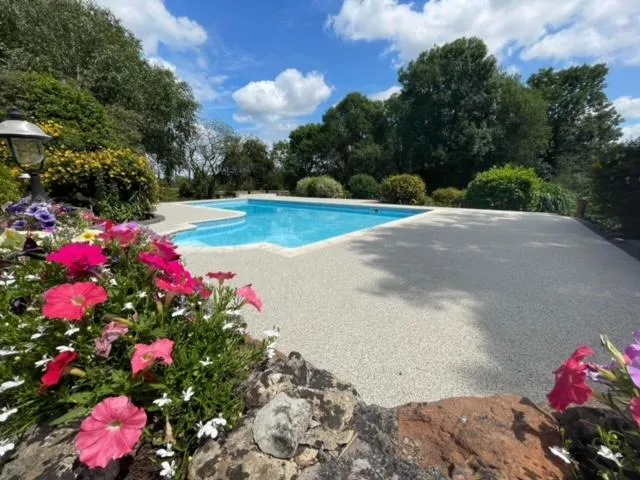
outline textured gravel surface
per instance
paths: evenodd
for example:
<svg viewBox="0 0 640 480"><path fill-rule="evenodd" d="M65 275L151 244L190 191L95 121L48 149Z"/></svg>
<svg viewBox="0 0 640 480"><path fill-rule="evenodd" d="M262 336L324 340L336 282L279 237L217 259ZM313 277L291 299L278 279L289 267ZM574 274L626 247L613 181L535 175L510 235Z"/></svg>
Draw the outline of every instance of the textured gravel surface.
<svg viewBox="0 0 640 480"><path fill-rule="evenodd" d="M263 315L251 314L247 317L254 334L276 325L281 328L280 350L299 350L309 361L354 384L366 401L391 406L411 401L429 401L451 396L517 393L542 401L552 382L552 372L580 343L589 343L598 350L598 334L604 331L623 346L640 326L640 263L574 220L551 215L454 209L435 209L430 213L400 225L381 227L346 241L289 258L263 250L185 253L186 262L197 274L213 270L231 270L239 273L238 284L252 283L266 303Z"/></svg>

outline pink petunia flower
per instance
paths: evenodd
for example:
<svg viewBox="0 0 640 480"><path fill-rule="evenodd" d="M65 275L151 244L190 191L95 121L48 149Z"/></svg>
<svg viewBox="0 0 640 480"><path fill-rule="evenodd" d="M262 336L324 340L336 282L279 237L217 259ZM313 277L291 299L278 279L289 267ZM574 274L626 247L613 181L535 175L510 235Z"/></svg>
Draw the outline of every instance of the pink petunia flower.
<svg viewBox="0 0 640 480"><path fill-rule="evenodd" d="M43 392L49 388L59 384L62 379L71 369L71 364L78 359L78 353L66 351L59 354L50 362L47 365L46 373L41 377L41 392Z"/></svg>
<svg viewBox="0 0 640 480"><path fill-rule="evenodd" d="M210 272L206 274L206 277L217 280L221 286L226 280L231 280L236 277L236 273L230 272L224 272L221 271L217 272Z"/></svg>
<svg viewBox="0 0 640 480"><path fill-rule="evenodd" d="M99 237L105 241L118 243L122 248L126 248L134 244L139 240L140 228L137 224L132 223L128 224L114 225L112 221L109 220L104 223L104 231Z"/></svg>
<svg viewBox="0 0 640 480"><path fill-rule="evenodd" d="M260 312L262 312L263 302L257 294L253 289L251 283L238 289L236 293L237 297L242 298L242 304L247 303L253 306Z"/></svg>
<svg viewBox="0 0 640 480"><path fill-rule="evenodd" d="M44 293L45 303L43 307L43 314L46 318L53 319L61 319L75 321L81 321L86 313L95 306L103 303L108 300L108 294L104 288L91 282L80 282L72 284L65 284L54 287Z"/></svg>
<svg viewBox="0 0 640 480"><path fill-rule="evenodd" d="M173 264L168 260L164 257L160 255L155 253L145 252L141 252L138 256L139 261L145 264L150 268L154 270L158 270L166 273L174 271L178 269L178 266Z"/></svg>
<svg viewBox="0 0 640 480"><path fill-rule="evenodd" d="M121 458L132 453L141 436L147 421L147 415L143 408L137 408L127 396L109 397L98 404L93 408L91 415L82 422L75 444L80 460L91 468L104 468L113 460Z"/></svg>
<svg viewBox="0 0 640 480"><path fill-rule="evenodd" d="M105 358L109 357L113 343L119 338L127 334L129 329L124 325L120 323L112 321L104 329L100 337L95 340L95 344L96 354Z"/></svg>
<svg viewBox="0 0 640 480"><path fill-rule="evenodd" d="M591 398L592 390L586 383L587 373L589 366L583 362L586 357L594 354L593 350L587 346L580 346L569 359L565 361L559 369L554 372L555 376L555 385L547 397L551 406L562 413L570 404L582 405Z"/></svg>
<svg viewBox="0 0 640 480"><path fill-rule="evenodd" d="M198 286L197 282L187 270L182 267L181 269L177 269L171 272L166 277L159 277L155 279L155 283L156 287L168 293L187 295L191 295L195 293Z"/></svg>
<svg viewBox="0 0 640 480"><path fill-rule="evenodd" d="M69 243L57 251L52 253L47 256L48 261L64 265L68 269L68 278L74 278L90 272L94 268L101 266L107 263L108 259L104 254L102 248L96 245L91 245L87 243Z"/></svg>
<svg viewBox="0 0 640 480"><path fill-rule="evenodd" d="M131 359L132 372L134 376L152 367L156 361L160 361L167 365L173 364L172 353L174 342L168 339L160 339L150 344L135 344L135 350Z"/></svg>
<svg viewBox="0 0 640 480"><path fill-rule="evenodd" d="M176 246L169 240L165 238L160 238L162 239L157 239L152 242L157 254L164 258L168 261L174 261L179 259L181 255L176 252Z"/></svg>

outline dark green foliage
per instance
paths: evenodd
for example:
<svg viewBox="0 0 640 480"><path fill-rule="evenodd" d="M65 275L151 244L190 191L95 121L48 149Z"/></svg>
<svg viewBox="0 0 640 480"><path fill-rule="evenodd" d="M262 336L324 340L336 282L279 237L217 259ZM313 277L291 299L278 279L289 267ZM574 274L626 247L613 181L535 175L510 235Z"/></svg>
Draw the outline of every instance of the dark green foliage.
<svg viewBox="0 0 640 480"><path fill-rule="evenodd" d="M297 183L295 191L297 195L301 196L327 198L344 198L344 192L340 183L328 176L319 176L317 177L307 177L302 179Z"/></svg>
<svg viewBox="0 0 640 480"><path fill-rule="evenodd" d="M418 173L436 186L465 186L476 172L487 167L486 158L493 148L492 135L496 114L495 92L497 87L493 79L497 73L496 61L482 40L475 38L462 38L452 42L426 51L400 71L399 80L403 88L400 98L406 105L399 127L401 137L409 164L405 171Z"/></svg>
<svg viewBox="0 0 640 480"><path fill-rule="evenodd" d="M426 188L422 179L418 175L402 174L388 177L384 179L381 185L381 197L384 202L409 205L420 205L424 203L426 195Z"/></svg>
<svg viewBox="0 0 640 480"><path fill-rule="evenodd" d="M10 169L1 162L0 163L0 207L1 207L8 202L12 202L21 199L21 186L17 180L15 180Z"/></svg>
<svg viewBox="0 0 640 480"><path fill-rule="evenodd" d="M155 155L165 175L171 176L175 170L184 164L182 145L193 132L198 106L188 85L178 80L172 72L151 65L145 60L140 42L107 10L93 3L80 0L32 0L26 1L0 0L0 70L38 72L75 85L89 92L103 105L109 108L115 120L111 127L119 139L134 147L140 142L147 153Z"/></svg>
<svg viewBox="0 0 640 480"><path fill-rule="evenodd" d="M597 165L593 177L593 198L598 215L607 217L617 223L623 233L633 236L640 236L640 138L625 144L614 147Z"/></svg>
<svg viewBox="0 0 640 480"><path fill-rule="evenodd" d="M76 151L93 150L104 147L117 148L128 146L128 139L119 137L115 122L108 110L87 91L69 82L56 79L48 74L28 73L0 70L0 106L18 106L33 122L53 121L63 127L63 136L56 141ZM0 110L0 116L4 117L7 113Z"/></svg>
<svg viewBox="0 0 640 480"><path fill-rule="evenodd" d="M532 211L541 212L555 213L568 216L572 215L576 210L576 195L571 191L559 184L548 182L542 182L534 192L531 208Z"/></svg>
<svg viewBox="0 0 640 480"><path fill-rule="evenodd" d="M509 165L499 168L494 168L478 174L468 186L465 196L465 206L489 209L527 211L531 207L535 191L542 181L533 169Z"/></svg>
<svg viewBox="0 0 640 480"><path fill-rule="evenodd" d="M377 199L380 195L380 184L372 176L365 174L357 174L352 176L349 182L349 189L353 198L362 199Z"/></svg>
<svg viewBox="0 0 640 480"><path fill-rule="evenodd" d="M549 147L543 158L550 173L570 177L565 183L583 195L588 186L588 176L583 173L588 172L596 159L607 151L611 143L619 139L621 134L619 126L622 120L605 93L608 68L605 64L575 66L557 71L551 68L543 69L530 77L528 81L529 86L542 94L548 104L548 119L551 131L551 135Z"/></svg>
<svg viewBox="0 0 640 480"><path fill-rule="evenodd" d="M153 206L148 199L141 195L137 194L132 195L129 199L123 201L121 195L117 193L106 193L101 195L94 205L95 213L103 218L107 218L115 222L124 222L136 220L144 220L152 217Z"/></svg>
<svg viewBox="0 0 640 480"><path fill-rule="evenodd" d="M434 190L431 194L431 199L435 204L439 206L454 207L460 207L464 200L465 195L465 191L454 187L447 187Z"/></svg>

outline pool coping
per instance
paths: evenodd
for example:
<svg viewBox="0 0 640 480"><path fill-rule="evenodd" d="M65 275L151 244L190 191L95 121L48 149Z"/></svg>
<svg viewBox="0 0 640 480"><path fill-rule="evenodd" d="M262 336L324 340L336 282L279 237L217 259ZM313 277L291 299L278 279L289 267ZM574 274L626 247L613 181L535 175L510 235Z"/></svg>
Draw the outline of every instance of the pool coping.
<svg viewBox="0 0 640 480"><path fill-rule="evenodd" d="M228 213L225 217L213 219L205 219L177 225L163 234L172 236L176 234L196 229L203 223L213 223L241 218L246 216L246 212L238 212L222 208L202 207L198 206L199 203L228 202L250 200L258 200L288 203L303 203L320 205L337 206L366 207L375 205L386 209L409 210L421 211L422 213L417 214L340 235L308 244L304 246L291 248L282 246L268 242L263 242L233 246L200 246L178 245L179 250L183 253L209 253L254 250L260 250L290 258L366 235L373 230L400 225L417 219L433 211L432 207L383 204L375 202L359 201L326 201L329 199L307 199L303 197L279 198L266 196L245 196L229 199L189 201L179 203L192 207Z"/></svg>

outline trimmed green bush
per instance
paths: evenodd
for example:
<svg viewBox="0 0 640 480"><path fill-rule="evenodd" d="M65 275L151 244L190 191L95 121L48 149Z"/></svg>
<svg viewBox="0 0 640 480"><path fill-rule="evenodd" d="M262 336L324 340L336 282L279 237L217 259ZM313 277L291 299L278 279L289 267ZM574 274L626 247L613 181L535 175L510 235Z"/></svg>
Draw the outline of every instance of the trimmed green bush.
<svg viewBox="0 0 640 480"><path fill-rule="evenodd" d="M319 176L317 177L306 177L298 181L296 188L296 195L310 197L333 198L344 198L344 192L341 184L329 176Z"/></svg>
<svg viewBox="0 0 640 480"><path fill-rule="evenodd" d="M562 215L572 215L576 208L576 197L574 193L561 185L555 183L543 182L538 186L533 195L531 209L532 211L554 213Z"/></svg>
<svg viewBox="0 0 640 480"><path fill-rule="evenodd" d="M465 191L458 189L454 187L447 187L434 190L431 194L431 197L435 204L439 206L454 207L460 207L464 200L465 195Z"/></svg>
<svg viewBox="0 0 640 480"><path fill-rule="evenodd" d="M493 168L487 171L479 173L470 183L466 191L464 204L468 207L503 210L527 211L531 209L534 193L542 183L534 169L507 165L500 168Z"/></svg>
<svg viewBox="0 0 640 480"><path fill-rule="evenodd" d="M362 199L377 199L380 194L380 184L371 176L367 174L357 174L352 176L349 183L349 189L353 198Z"/></svg>
<svg viewBox="0 0 640 480"><path fill-rule="evenodd" d="M423 205L426 195L426 188L423 180L418 175L402 174L388 177L382 182L381 189L382 200L389 203L412 205Z"/></svg>

